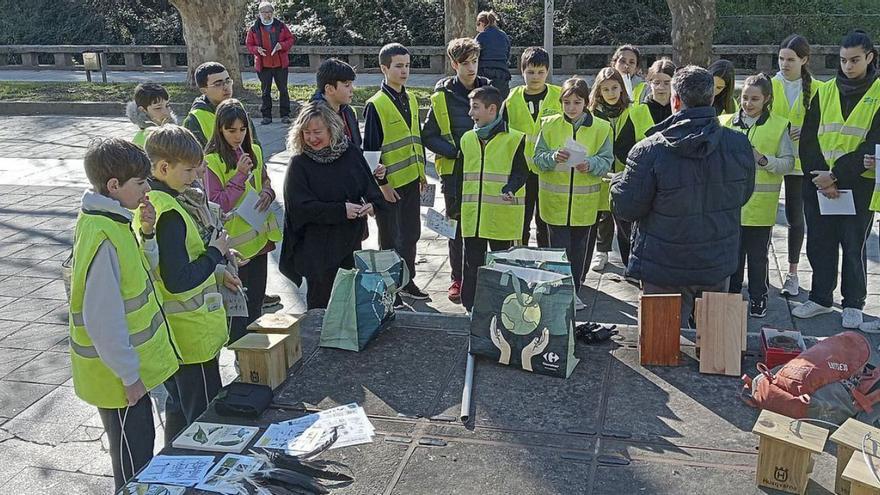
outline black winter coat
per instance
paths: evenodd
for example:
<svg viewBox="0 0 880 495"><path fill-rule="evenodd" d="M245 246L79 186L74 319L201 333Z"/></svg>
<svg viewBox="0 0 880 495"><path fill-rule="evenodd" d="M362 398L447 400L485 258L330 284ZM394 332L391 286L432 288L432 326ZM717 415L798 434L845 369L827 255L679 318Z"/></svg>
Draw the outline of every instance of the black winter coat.
<svg viewBox="0 0 880 495"><path fill-rule="evenodd" d="M628 156L626 170L613 181L611 190L613 213L624 220L637 222L627 274L643 281L662 286L714 285L734 273L738 267L741 209L754 191L755 165L751 144L743 133L719 126L713 107L697 107L676 113L650 130L649 137L635 145Z"/></svg>

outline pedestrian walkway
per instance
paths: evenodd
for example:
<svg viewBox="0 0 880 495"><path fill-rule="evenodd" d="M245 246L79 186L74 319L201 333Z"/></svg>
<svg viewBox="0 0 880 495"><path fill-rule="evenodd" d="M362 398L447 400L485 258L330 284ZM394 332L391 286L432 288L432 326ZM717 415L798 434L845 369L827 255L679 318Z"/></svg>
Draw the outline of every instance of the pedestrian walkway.
<svg viewBox="0 0 880 495"><path fill-rule="evenodd" d="M70 378L67 335L67 305L60 273L60 264L68 255L81 192L87 186L81 159L90 139L100 137L130 137L136 129L126 119L47 116L6 117L0 129L0 445L0 494L18 495L28 493L104 494L112 491L112 479L106 442L96 410L76 398ZM749 320L749 332L757 332L762 325L799 329L808 335L825 336L841 332L839 311L809 320L793 320L790 309L805 299L810 283L810 268L805 255L800 259L802 294L790 302L777 295L787 264L785 223L781 211L771 244L771 293L768 315L764 320ZM619 257L613 254L608 268L602 273L591 272L581 296L589 308L577 314L580 320L635 324L639 290L623 278ZM415 282L429 292L431 299L411 306L417 311L461 313L462 309L445 299L450 276L446 242L429 231L422 231ZM283 146L288 127L278 123L257 128L270 160L268 167L277 191L281 193L288 156ZM276 250L270 263L268 292L281 294L284 312L302 312L305 308L303 291L278 274ZM868 247L869 294L866 315L880 316L880 254L875 226ZM235 378L229 353L224 353L222 361L224 380ZM377 247L374 223L366 247ZM153 394L161 409L162 393ZM157 421L161 443L161 413ZM438 209L443 201L438 195Z"/></svg>

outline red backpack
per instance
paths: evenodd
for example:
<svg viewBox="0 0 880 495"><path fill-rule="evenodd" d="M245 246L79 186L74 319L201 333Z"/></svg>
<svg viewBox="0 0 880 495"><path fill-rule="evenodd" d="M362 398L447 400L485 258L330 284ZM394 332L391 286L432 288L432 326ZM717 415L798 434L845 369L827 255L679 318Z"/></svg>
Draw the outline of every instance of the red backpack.
<svg viewBox="0 0 880 495"><path fill-rule="evenodd" d="M862 411L871 412L873 407L880 399L880 390L871 391L880 379L880 370L869 364L871 356L871 345L860 333L847 331L823 340L787 363L775 369L773 374L762 362L758 364L759 375L752 379L745 374L742 398L751 406L776 412L792 418L815 418L840 423Z"/></svg>

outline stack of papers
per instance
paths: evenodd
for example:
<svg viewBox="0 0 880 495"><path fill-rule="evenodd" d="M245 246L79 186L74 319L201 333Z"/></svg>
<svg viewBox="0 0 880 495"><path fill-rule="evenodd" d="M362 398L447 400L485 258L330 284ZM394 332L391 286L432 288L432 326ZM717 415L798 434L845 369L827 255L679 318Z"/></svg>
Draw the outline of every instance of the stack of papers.
<svg viewBox="0 0 880 495"><path fill-rule="evenodd" d="M261 438L256 442L255 447L284 450L291 455L300 455L311 451L325 441L335 428L338 436L337 441L329 448L333 449L362 444L371 443L376 430L367 417L363 408L355 403L353 403L291 420L270 425Z"/></svg>
<svg viewBox="0 0 880 495"><path fill-rule="evenodd" d="M160 455L154 457L149 464L138 477L138 481L145 483L167 484L185 486L191 486L202 481L214 463L214 456L176 456Z"/></svg>
<svg viewBox="0 0 880 495"><path fill-rule="evenodd" d="M184 495L186 488L178 486L155 484L148 484L132 482L124 486L121 492L124 495Z"/></svg>
<svg viewBox="0 0 880 495"><path fill-rule="evenodd" d="M240 487L244 486L240 481L244 475L255 471L261 468L263 464L261 461L252 457L233 454L226 454L207 475L204 480L195 487L196 489L214 492L233 495L241 493Z"/></svg>

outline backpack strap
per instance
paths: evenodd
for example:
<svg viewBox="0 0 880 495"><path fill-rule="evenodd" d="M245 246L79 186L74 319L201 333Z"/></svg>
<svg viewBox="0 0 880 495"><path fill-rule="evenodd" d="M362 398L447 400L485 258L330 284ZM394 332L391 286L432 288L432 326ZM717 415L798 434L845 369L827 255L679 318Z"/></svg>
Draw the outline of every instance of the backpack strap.
<svg viewBox="0 0 880 495"><path fill-rule="evenodd" d="M855 405L860 409L866 412L872 412L873 406L880 401L880 390L871 391L880 380L880 368L874 368L869 371L866 369L860 377L859 384L851 392Z"/></svg>

